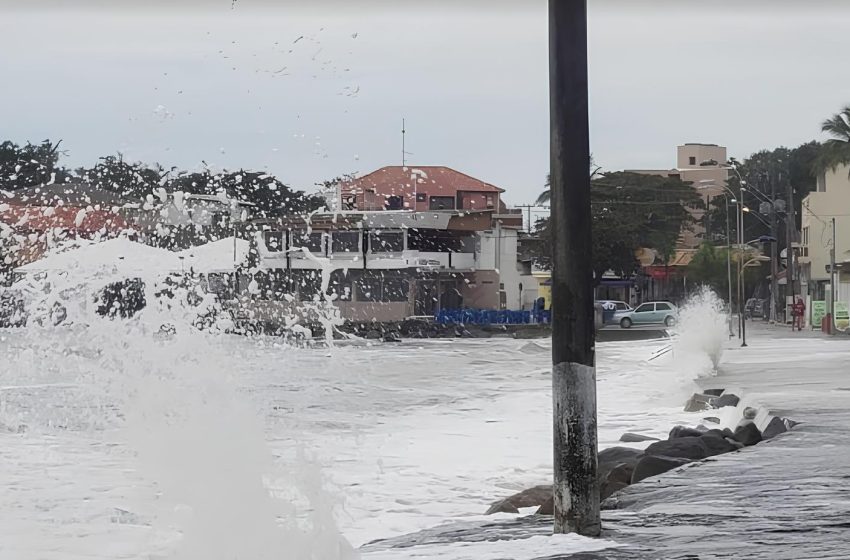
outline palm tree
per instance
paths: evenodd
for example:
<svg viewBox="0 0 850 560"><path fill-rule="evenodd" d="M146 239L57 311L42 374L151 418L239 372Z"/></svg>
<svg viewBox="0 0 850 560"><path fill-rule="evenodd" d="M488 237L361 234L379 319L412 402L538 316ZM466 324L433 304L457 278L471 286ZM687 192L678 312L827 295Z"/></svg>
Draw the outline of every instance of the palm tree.
<svg viewBox="0 0 850 560"><path fill-rule="evenodd" d="M541 205L545 205L549 203L551 198L551 177L548 173L545 184L545 189L538 197L535 204ZM601 167L596 165L593 159L593 155L591 154L589 167L590 171L590 179L592 180L600 175Z"/></svg>
<svg viewBox="0 0 850 560"><path fill-rule="evenodd" d="M817 160L817 164L822 171L827 169L834 170L841 165L850 164L850 105L843 107L842 111L834 115L822 123L822 131L827 133L833 137L826 141Z"/></svg>

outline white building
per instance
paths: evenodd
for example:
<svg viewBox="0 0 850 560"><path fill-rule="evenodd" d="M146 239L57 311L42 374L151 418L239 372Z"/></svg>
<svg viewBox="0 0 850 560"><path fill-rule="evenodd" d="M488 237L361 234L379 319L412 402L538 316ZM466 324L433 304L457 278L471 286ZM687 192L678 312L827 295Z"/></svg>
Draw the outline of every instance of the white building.
<svg viewBox="0 0 850 560"><path fill-rule="evenodd" d="M412 316L433 316L443 309L522 309L529 296L530 287L538 285L529 272L517 263L517 232L522 226L521 214L498 214L495 210L467 211L399 211L349 212L312 215L308 223L302 218L290 218L266 225L257 238L258 262L251 280L258 283L253 295L255 313L268 316L287 313L298 302L323 301L325 292L346 319L362 321L396 321Z"/></svg>
<svg viewBox="0 0 850 560"><path fill-rule="evenodd" d="M818 178L816 190L802 200L801 241L799 252L800 276L802 283L808 283L808 292L813 300L829 301L830 277L829 268L831 252L833 245L833 219L835 224L835 259L839 272L836 279L838 286L837 301L850 302L850 211L850 177L850 166L842 166L821 174ZM804 286L803 293L807 293Z"/></svg>

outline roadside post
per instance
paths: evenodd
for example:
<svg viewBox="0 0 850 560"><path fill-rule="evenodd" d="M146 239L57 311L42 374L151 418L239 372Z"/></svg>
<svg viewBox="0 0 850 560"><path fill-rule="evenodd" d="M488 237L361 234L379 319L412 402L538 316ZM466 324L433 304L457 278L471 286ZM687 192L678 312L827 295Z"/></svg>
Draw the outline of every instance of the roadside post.
<svg viewBox="0 0 850 560"><path fill-rule="evenodd" d="M551 211L553 243L552 304L553 412L554 434L554 533L574 532L586 536L599 536L601 529L599 495L597 476L597 427L594 312L591 256L588 246L591 235L591 208L590 201L587 42L587 0L549 0Z"/></svg>

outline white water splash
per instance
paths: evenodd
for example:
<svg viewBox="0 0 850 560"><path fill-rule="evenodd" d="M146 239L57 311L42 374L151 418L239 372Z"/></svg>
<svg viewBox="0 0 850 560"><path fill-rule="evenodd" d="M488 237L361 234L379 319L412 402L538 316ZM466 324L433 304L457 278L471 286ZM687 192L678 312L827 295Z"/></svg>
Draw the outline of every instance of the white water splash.
<svg viewBox="0 0 850 560"><path fill-rule="evenodd" d="M716 372L723 354L724 345L728 339L728 315L723 301L707 286L703 286L698 292L691 296L685 305L680 308L677 340L675 344L676 362L685 372L693 377L710 375Z"/></svg>
<svg viewBox="0 0 850 560"><path fill-rule="evenodd" d="M38 381L43 367L73 372L66 407L86 411L72 421L51 411L35 411L26 419L8 412L4 398L0 400L0 420L7 430L53 429L56 425L93 434L105 430L119 443L121 451L135 456L133 472L143 480L123 515L146 517L154 529L147 547L155 557L179 560L232 560L239 557L260 560L352 560L358 557L338 531L333 512L335 501L326 493L320 469L296 448L297 461L282 473L266 441L264 423L246 395L240 394L227 366L233 363L222 346L215 314L209 316L204 331L197 330L199 314L207 314L216 303L207 295L199 294L187 276L171 274L167 297L162 295L165 280L160 272L143 273L146 307L129 318L110 319L99 315L93 296L109 283L125 279L115 267L82 268L40 273L23 282L34 310L29 331L33 345L12 354L15 369L30 368L31 381ZM63 321L54 321L56 308L62 308Z"/></svg>

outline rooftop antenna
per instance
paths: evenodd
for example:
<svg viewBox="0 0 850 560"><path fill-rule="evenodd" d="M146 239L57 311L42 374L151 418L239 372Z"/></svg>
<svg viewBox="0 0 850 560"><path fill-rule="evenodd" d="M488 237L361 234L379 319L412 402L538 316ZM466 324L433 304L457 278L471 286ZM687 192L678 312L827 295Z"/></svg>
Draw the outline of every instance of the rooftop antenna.
<svg viewBox="0 0 850 560"><path fill-rule="evenodd" d="M405 124L405 120L403 117L402 122L402 167L405 167L406 162L405 139L406 133Z"/></svg>

